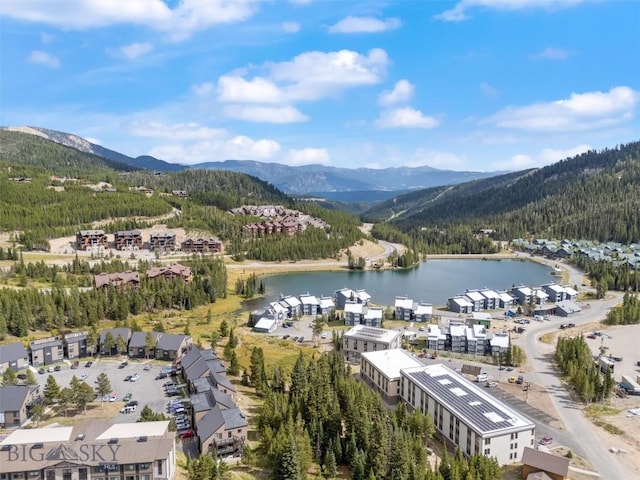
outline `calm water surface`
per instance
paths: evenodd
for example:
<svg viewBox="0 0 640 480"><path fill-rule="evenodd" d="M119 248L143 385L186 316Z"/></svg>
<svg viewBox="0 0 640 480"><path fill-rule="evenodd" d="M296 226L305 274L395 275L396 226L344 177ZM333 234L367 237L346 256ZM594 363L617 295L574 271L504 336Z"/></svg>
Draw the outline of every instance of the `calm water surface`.
<svg viewBox="0 0 640 480"><path fill-rule="evenodd" d="M344 271L297 273L282 274L262 277L266 290L266 298L245 302L243 310L257 309L274 300L281 294L298 296L307 292L316 296L332 296L335 291L344 287L354 289L365 289L372 297L373 303L381 305L393 305L396 296L407 296L415 301L424 301L439 306L446 305L447 299L468 289L486 288L501 290L522 284L533 287L556 281L551 268L533 261L508 259L494 260L470 259L429 260L410 270L366 271L362 272Z"/></svg>

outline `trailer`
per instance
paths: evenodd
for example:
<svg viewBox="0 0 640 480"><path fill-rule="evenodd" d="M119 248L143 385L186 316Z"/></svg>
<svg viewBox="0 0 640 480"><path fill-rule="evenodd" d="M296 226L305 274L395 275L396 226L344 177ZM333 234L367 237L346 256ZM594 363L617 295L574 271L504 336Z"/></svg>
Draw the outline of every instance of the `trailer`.
<svg viewBox="0 0 640 480"><path fill-rule="evenodd" d="M640 395L640 386L631 376L627 375L623 375L620 384L623 389L630 395Z"/></svg>

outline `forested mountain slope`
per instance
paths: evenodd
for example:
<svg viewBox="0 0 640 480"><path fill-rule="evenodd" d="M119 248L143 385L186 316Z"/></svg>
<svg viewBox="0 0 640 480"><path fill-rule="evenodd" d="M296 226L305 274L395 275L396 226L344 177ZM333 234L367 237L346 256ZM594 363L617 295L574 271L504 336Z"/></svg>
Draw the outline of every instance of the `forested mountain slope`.
<svg viewBox="0 0 640 480"><path fill-rule="evenodd" d="M640 240L640 141L609 149L588 152L545 167L452 186L414 192L383 203L365 214L368 219L388 219L404 232L419 227L440 227L466 225L473 227L494 229L497 238L508 239L532 235L560 238L586 238L603 241L612 240L629 243Z"/></svg>

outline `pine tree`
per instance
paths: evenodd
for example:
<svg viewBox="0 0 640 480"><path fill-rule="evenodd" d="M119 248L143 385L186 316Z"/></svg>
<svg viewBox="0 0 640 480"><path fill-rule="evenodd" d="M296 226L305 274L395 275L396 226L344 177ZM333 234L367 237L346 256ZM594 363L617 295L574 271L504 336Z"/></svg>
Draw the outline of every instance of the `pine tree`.
<svg viewBox="0 0 640 480"><path fill-rule="evenodd" d="M43 394L47 404L52 404L55 400L59 398L61 391L59 386L55 379L52 375L49 375L46 382L45 386L43 390Z"/></svg>
<svg viewBox="0 0 640 480"><path fill-rule="evenodd" d="M292 435L289 435L284 444L280 446L278 454L276 456L275 463L272 474L272 478L275 480L301 480L302 478L298 448L298 446Z"/></svg>
<svg viewBox="0 0 640 480"><path fill-rule="evenodd" d="M111 393L112 389L110 381L106 373L102 372L97 377L95 383L95 391L97 395L101 398L101 402L105 395Z"/></svg>
<svg viewBox="0 0 640 480"><path fill-rule="evenodd" d="M17 373L13 369L9 368L4 372L3 376L3 380L2 385L5 386L10 386L17 385L18 383Z"/></svg>
<svg viewBox="0 0 640 480"><path fill-rule="evenodd" d="M337 474L337 468L335 455L332 449L328 449L325 454L323 464L324 472L326 477L330 479L334 478Z"/></svg>

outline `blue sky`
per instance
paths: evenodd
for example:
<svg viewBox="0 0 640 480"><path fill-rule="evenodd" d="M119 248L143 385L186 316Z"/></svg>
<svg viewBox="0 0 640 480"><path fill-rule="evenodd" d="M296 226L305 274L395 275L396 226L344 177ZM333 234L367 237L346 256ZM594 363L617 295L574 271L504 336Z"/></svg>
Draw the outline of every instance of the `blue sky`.
<svg viewBox="0 0 640 480"><path fill-rule="evenodd" d="M640 2L633 0L485 0L421 1L223 0L2 0L0 7L0 126L32 125L70 132L131 156L149 154L171 162L188 164L229 159L248 159L297 165L315 163L344 167L430 166L450 170L514 170L545 165L586 150L608 147L640 138Z"/></svg>

